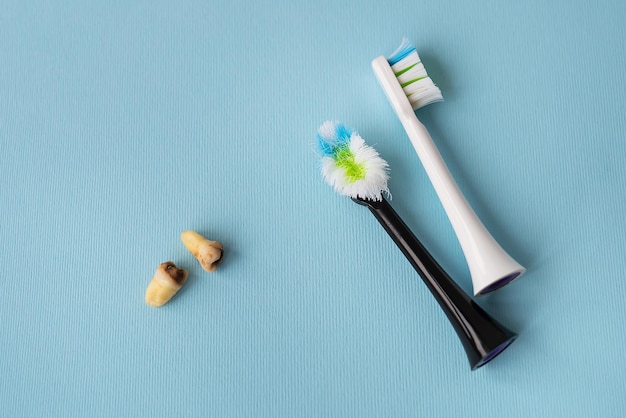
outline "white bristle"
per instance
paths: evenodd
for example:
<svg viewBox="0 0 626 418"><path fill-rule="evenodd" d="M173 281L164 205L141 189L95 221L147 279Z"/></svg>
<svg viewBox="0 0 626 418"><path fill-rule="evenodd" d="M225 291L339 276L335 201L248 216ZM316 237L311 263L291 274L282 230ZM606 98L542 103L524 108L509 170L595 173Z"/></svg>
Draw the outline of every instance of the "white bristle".
<svg viewBox="0 0 626 418"><path fill-rule="evenodd" d="M398 82L403 86L403 89L413 108L416 110L431 103L444 100L440 90L434 83L428 75L424 66L421 62L417 52L413 51L398 62L391 66L392 70L396 74Z"/></svg>
<svg viewBox="0 0 626 418"><path fill-rule="evenodd" d="M353 132L347 144L356 164L360 165L364 168L365 176L358 180L349 179L346 175L346 168L337 164L337 162L332 156L323 156L321 163L321 171L325 181L331 186L340 194L354 198L371 199L369 200L380 201L384 194L390 197L389 189L387 184L389 179L388 168L388 164L377 152L374 148L366 144L362 137ZM329 134L326 138L331 138L335 135L330 131L326 130L324 131ZM329 126L323 126L324 130Z"/></svg>
<svg viewBox="0 0 626 418"><path fill-rule="evenodd" d="M322 124L318 130L319 135L323 138L326 142L333 143L337 141L337 134L336 132L337 122L327 121Z"/></svg>

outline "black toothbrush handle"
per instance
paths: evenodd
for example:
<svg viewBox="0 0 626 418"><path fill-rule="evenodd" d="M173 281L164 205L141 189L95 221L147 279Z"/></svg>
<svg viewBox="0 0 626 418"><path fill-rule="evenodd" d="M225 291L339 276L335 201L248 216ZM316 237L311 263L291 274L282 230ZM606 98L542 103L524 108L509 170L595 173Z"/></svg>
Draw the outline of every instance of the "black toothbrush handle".
<svg viewBox="0 0 626 418"><path fill-rule="evenodd" d="M414 267L425 283L449 319L464 347L472 370L479 368L494 358L511 344L516 339L517 335L495 320L470 298L449 276L430 254L386 200L376 201L358 198L352 198L356 203L367 206Z"/></svg>

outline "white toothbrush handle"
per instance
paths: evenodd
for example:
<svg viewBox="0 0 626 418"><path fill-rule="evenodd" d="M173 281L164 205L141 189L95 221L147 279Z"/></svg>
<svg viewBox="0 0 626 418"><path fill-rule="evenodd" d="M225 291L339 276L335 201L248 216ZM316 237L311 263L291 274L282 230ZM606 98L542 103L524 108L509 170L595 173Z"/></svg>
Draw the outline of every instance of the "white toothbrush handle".
<svg viewBox="0 0 626 418"><path fill-rule="evenodd" d="M474 284L474 294L478 295L483 293L501 280L523 274L526 270L506 253L487 230L465 198L448 169L442 157L423 124L414 116L401 121L422 163L455 231L468 263Z"/></svg>
<svg viewBox="0 0 626 418"><path fill-rule="evenodd" d="M524 273L525 269L503 250L481 222L458 187L424 125L419 121L385 58L379 56L372 64L379 81L386 93L430 179L452 225L464 253L472 278L475 295L482 295L497 289L510 282Z"/></svg>

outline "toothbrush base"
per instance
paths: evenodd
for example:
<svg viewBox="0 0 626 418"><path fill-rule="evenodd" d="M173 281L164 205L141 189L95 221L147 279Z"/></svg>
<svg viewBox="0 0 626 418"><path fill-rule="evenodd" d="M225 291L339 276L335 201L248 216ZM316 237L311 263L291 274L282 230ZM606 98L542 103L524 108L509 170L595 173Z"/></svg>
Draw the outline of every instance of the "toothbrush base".
<svg viewBox="0 0 626 418"><path fill-rule="evenodd" d="M505 286L509 284L521 276L523 272L515 272L504 277L495 282L479 291L475 296L482 296L493 292L500 289Z"/></svg>
<svg viewBox="0 0 626 418"><path fill-rule="evenodd" d="M498 346L490 352L476 362L472 368L472 370L476 370L486 364L492 360L506 349L510 345L514 342L518 335L512 335L509 339Z"/></svg>

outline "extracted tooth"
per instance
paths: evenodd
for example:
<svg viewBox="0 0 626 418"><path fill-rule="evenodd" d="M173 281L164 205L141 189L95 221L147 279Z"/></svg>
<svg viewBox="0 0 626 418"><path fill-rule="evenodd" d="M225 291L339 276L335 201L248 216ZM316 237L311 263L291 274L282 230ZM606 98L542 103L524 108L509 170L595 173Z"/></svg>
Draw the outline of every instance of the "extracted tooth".
<svg viewBox="0 0 626 418"><path fill-rule="evenodd" d="M145 299L147 304L154 307L160 307L169 301L185 283L188 277L188 272L183 269L179 269L173 262L169 261L159 265L147 289Z"/></svg>
<svg viewBox="0 0 626 418"><path fill-rule="evenodd" d="M214 272L222 261L223 259L223 248L222 244L216 241L212 241L205 238L199 234L190 230L188 230L181 233L181 239L186 247L200 263L204 270L208 272Z"/></svg>

